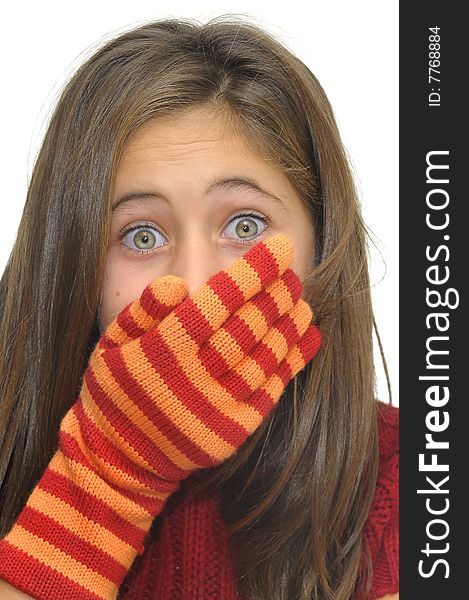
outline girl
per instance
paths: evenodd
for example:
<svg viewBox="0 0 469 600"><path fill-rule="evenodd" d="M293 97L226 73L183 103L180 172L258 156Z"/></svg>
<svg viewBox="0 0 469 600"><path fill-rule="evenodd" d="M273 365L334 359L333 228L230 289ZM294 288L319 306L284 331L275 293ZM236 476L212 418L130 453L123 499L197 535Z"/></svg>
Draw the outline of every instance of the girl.
<svg viewBox="0 0 469 600"><path fill-rule="evenodd" d="M0 284L0 400L4 426L0 447L0 589L6 598L33 598L283 599L374 599L397 593L397 409L374 399L371 306L364 229L350 172L329 102L312 72L273 37L246 22L221 18L203 25L183 20L164 20L144 25L111 41L78 70L62 94L37 159L15 246Z"/></svg>

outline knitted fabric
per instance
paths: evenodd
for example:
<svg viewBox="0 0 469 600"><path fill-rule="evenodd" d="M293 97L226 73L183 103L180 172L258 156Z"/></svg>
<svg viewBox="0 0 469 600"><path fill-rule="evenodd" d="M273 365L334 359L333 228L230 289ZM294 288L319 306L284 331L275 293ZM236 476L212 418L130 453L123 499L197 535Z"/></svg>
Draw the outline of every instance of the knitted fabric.
<svg viewBox="0 0 469 600"><path fill-rule="evenodd" d="M229 551L229 534L220 512L220 502L218 494L210 491L198 496L180 494L173 497L155 523L152 535L148 538L144 554L137 558L121 588L119 598L125 600L240 600L236 587L233 561ZM378 402L378 418L380 447L379 472L374 499L363 535L370 548L373 565L373 586L369 600L377 599L384 595L398 592L399 573L398 552L398 419L399 413L398 408Z"/></svg>
<svg viewBox="0 0 469 600"><path fill-rule="evenodd" d="M371 598L379 598L386 594L397 593L399 586L399 454L398 450L399 440L399 410L395 407L379 403L378 421L380 434L380 453L378 478L374 498L365 532L365 539L370 549L373 566L373 585Z"/></svg>
<svg viewBox="0 0 469 600"><path fill-rule="evenodd" d="M0 542L0 577L40 600L70 599L91 600L114 598L137 554L144 552L144 540L154 519L183 480L196 470L220 464L237 450L271 412L289 381L315 356L321 340L308 305L301 298L301 282L289 267L294 247L285 236L274 236L255 246L225 270L218 272L190 298L183 279L169 276L155 281L144 290L141 297L123 310L105 332L91 355L78 399L61 423L58 449L11 531Z"/></svg>

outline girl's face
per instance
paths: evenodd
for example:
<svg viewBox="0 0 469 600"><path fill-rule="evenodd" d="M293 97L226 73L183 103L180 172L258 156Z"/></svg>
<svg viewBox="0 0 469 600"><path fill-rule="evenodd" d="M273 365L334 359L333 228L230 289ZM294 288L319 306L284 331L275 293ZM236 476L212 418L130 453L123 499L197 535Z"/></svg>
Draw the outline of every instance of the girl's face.
<svg viewBox="0 0 469 600"><path fill-rule="evenodd" d="M108 249L100 310L100 326L102 332L125 306L140 296L145 287L156 278L170 274L184 278L191 294L217 272L227 266L259 241L275 234L284 233L292 240L295 250L292 268L302 279L313 262L313 239L311 216L284 174L253 154L230 127L219 117L200 109L174 119L165 118L155 119L136 130L126 145L116 174L110 244Z"/></svg>

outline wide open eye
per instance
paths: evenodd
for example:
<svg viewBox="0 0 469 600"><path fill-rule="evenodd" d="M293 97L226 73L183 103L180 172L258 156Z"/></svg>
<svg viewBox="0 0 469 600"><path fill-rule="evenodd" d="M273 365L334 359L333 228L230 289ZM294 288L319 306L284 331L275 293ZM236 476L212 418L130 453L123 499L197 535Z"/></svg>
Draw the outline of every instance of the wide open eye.
<svg viewBox="0 0 469 600"><path fill-rule="evenodd" d="M167 241L165 237L154 225L146 224L137 224L122 234L122 242L125 248L134 254L141 254L149 252L155 249L166 245Z"/></svg>
<svg viewBox="0 0 469 600"><path fill-rule="evenodd" d="M268 219L267 217L252 213L236 215L228 224L223 233L223 237L232 239L236 241L249 241L255 238L264 232L268 225Z"/></svg>

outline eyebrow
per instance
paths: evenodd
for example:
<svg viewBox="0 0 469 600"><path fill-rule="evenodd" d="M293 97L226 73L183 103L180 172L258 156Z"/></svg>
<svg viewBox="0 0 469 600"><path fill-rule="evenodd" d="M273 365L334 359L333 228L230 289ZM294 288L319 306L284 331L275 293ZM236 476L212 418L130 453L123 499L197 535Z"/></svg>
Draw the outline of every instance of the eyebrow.
<svg viewBox="0 0 469 600"><path fill-rule="evenodd" d="M210 183L205 193L207 194L213 191L219 190L224 191L229 191L234 189L239 190L245 190L266 196L282 206L282 208L289 212L289 208L283 199L266 190L255 180L248 177L238 176L231 176L218 179ZM159 198L167 201L167 197L155 190L150 192L141 192L131 193L119 198L113 207L113 211L117 209L121 205L134 199Z"/></svg>

